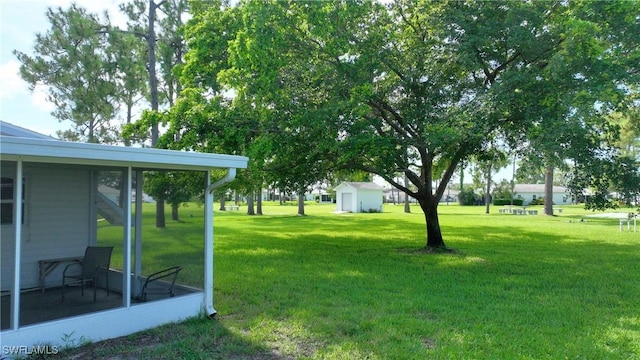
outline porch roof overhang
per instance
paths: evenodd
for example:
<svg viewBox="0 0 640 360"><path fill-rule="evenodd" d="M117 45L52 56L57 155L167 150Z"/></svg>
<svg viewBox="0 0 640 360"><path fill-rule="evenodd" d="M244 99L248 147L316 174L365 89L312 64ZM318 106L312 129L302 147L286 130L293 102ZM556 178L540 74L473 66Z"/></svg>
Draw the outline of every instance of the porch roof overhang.
<svg viewBox="0 0 640 360"><path fill-rule="evenodd" d="M215 168L247 168L248 158L243 156L147 148L140 148L97 144L79 143L41 139L36 139L8 136L0 136L0 153L2 160L22 160L28 162L86 165L119 167L126 167L130 166L137 169L154 170L180 170L205 171Z"/></svg>

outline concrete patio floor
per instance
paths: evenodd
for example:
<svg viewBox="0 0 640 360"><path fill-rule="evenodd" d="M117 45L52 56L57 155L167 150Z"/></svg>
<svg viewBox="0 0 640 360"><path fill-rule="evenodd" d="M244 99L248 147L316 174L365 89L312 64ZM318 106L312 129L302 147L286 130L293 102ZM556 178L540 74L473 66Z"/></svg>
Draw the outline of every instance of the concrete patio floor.
<svg viewBox="0 0 640 360"><path fill-rule="evenodd" d="M65 290L65 300L62 302L62 287L47 288L43 294L39 288L22 291L20 298L21 305L20 314L20 326L24 326L53 320L117 308L123 306L123 298L121 293L111 290L108 296L105 289L98 287L96 294L96 302L93 301L93 287L86 285L82 296L80 286L67 286ZM0 303L0 330L9 329L10 325L11 295L3 292ZM175 296L200 292L203 290L183 285L176 284L173 289ZM146 301L155 301L167 298L167 294L149 295ZM141 302L136 299L131 299L133 305Z"/></svg>
<svg viewBox="0 0 640 360"><path fill-rule="evenodd" d="M120 307L123 301L120 293L110 291L108 296L106 290L99 288L97 291L97 299L95 303L93 300L93 287L85 287L84 296L82 296L80 287L67 287L65 290L65 302L62 301L61 287L49 288L43 293L38 289L21 293L20 326L43 322L78 315ZM11 296L2 294L1 303L0 315L1 321L1 330L8 329L10 325L10 310Z"/></svg>

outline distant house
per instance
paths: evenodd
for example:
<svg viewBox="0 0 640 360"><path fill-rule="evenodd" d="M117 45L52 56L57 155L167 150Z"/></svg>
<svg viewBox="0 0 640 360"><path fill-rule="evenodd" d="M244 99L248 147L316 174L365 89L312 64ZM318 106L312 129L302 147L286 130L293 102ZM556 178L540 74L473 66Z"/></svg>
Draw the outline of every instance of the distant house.
<svg viewBox="0 0 640 360"><path fill-rule="evenodd" d="M387 186L383 191L383 199L384 203L394 203L392 204L400 203L404 203L406 195L404 192L392 186ZM410 201L414 201L416 200L410 197L409 196Z"/></svg>
<svg viewBox="0 0 640 360"><path fill-rule="evenodd" d="M308 201L314 201L320 203L330 203L334 202L330 194L325 191L321 191L313 190L313 191L309 193L305 193L305 200Z"/></svg>
<svg viewBox="0 0 640 360"><path fill-rule="evenodd" d="M341 212L382 212L383 193L384 189L383 187L372 182L343 182L335 188L336 194L336 211Z"/></svg>
<svg viewBox="0 0 640 360"><path fill-rule="evenodd" d="M458 200L458 196L460 192L459 190L449 189L447 189L442 196L440 200L440 202L445 202L447 203L451 202L456 203Z"/></svg>
<svg viewBox="0 0 640 360"><path fill-rule="evenodd" d="M325 188L319 187L315 187L309 192L305 193L305 200L308 201L315 201L319 203L329 203L333 202L333 198L332 197Z"/></svg>
<svg viewBox="0 0 640 360"><path fill-rule="evenodd" d="M404 191L399 190L392 186L384 189L383 195L384 203L404 203L406 197L408 196L410 203L417 203L417 199L407 195ZM458 200L459 190L447 189L444 193L440 199L440 203L456 203Z"/></svg>
<svg viewBox="0 0 640 360"><path fill-rule="evenodd" d="M523 204L528 205L533 201L545 197L545 184L516 184L514 188L515 196L516 198L523 199ZM553 204L558 205L572 204L572 196L567 188L560 186L553 186Z"/></svg>

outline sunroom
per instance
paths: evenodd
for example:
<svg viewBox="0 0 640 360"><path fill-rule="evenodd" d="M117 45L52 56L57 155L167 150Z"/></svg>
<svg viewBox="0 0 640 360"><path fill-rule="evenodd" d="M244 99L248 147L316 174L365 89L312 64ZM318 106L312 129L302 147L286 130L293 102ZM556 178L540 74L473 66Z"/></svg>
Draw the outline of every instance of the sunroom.
<svg viewBox="0 0 640 360"><path fill-rule="evenodd" d="M234 179L237 169L246 168L248 159L240 156L66 142L43 138L0 136L0 175L2 179L0 240L1 252L2 327L0 334L3 349L39 345L63 346L78 339L96 341L126 335L163 324L202 314L215 316L213 304L213 190ZM143 196L134 196L142 193L144 171L191 171L203 173L204 202L202 220L204 224L199 261L183 262L184 255L179 252L165 254L180 270L171 294L142 297L142 287L154 268L154 259L145 256L145 236L142 225ZM83 260L86 248L112 248L112 254L104 278L97 278L85 287L73 286L64 288L64 300L61 288L64 270ZM110 204L114 218L108 219L105 196L98 191L103 176L115 176L121 179L121 200L119 204ZM105 221L122 223L111 227L109 236L100 235ZM212 183L212 173L225 169L224 176ZM188 283L191 278L200 279L201 283ZM114 241L113 229L120 231ZM172 282L168 277L157 282Z"/></svg>

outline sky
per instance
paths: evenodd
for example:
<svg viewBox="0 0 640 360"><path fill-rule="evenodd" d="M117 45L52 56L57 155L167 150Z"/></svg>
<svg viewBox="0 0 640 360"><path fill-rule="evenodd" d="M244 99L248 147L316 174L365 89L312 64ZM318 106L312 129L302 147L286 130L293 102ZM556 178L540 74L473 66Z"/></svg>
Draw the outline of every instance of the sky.
<svg viewBox="0 0 640 360"><path fill-rule="evenodd" d="M65 9L71 5L72 1L66 0L0 0L0 120L14 124L46 135L55 136L57 130L64 130L72 128L70 122L60 122L51 115L54 106L46 100L46 88L38 87L32 91L19 75L20 64L13 54L15 50L32 55L36 33L44 33L51 27L45 15L48 7L61 7ZM102 13L104 9L109 9L112 15L117 13L118 4L124 0L76 0L75 3L94 13Z"/></svg>

